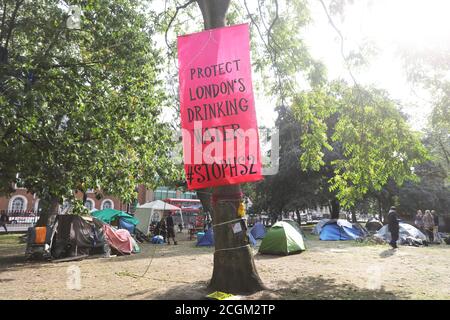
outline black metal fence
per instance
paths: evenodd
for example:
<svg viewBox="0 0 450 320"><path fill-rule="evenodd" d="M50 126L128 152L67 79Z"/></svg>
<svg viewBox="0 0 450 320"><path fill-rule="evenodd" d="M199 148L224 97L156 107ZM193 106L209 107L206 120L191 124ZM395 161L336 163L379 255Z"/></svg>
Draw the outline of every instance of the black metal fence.
<svg viewBox="0 0 450 320"><path fill-rule="evenodd" d="M0 215L7 215L7 220L6 225L2 226L0 223L0 233L9 232L25 232L30 227L35 225L39 218L39 214L35 211L13 210L0 210Z"/></svg>

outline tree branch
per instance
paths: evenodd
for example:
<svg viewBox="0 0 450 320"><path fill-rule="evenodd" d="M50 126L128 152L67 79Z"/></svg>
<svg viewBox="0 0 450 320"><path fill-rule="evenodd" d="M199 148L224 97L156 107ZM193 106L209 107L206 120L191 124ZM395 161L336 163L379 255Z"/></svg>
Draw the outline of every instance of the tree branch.
<svg viewBox="0 0 450 320"><path fill-rule="evenodd" d="M274 48L271 43L271 38L273 43L277 46L276 42L275 42L271 36L271 31L279 17L278 8L278 2L279 1L275 0L276 6L276 16L267 30L267 44L258 25L254 19L248 7L246 0L244 0L244 5L248 15L252 22L255 26L262 41L269 55L272 62L273 67L275 71L275 75L277 78L278 85L277 86L281 96L281 100L284 105L285 99L282 88L281 78L276 64L276 52Z"/></svg>
<svg viewBox="0 0 450 320"><path fill-rule="evenodd" d="M183 9L187 7L194 2L198 1L196 0L189 0L189 1L182 5L176 7L176 9L175 13L171 18L168 25L165 31L165 41L170 53L172 52L168 40L168 32L173 22L178 14L179 10Z"/></svg>
<svg viewBox="0 0 450 320"><path fill-rule="evenodd" d="M350 76L354 82L355 86L359 87L359 86L353 74L344 51L344 38L341 32L337 27L331 17L323 1L324 0L320 0L320 2L322 6L330 24L336 32L340 38L340 52Z"/></svg>
<svg viewBox="0 0 450 320"><path fill-rule="evenodd" d="M4 2L3 11L2 20L0 28L0 46L3 40L3 37L5 25L6 15L7 3L6 1Z"/></svg>
<svg viewBox="0 0 450 320"><path fill-rule="evenodd" d="M23 4L24 0L21 0L16 2L16 5L12 14L8 32L6 39L5 46L6 49L8 47L9 41L11 37L14 26L17 13L21 5Z"/></svg>
<svg viewBox="0 0 450 320"><path fill-rule="evenodd" d="M272 29L279 18L278 5L278 0L275 0L276 12L275 18L274 19L270 25L267 31L268 44L269 42L270 44L271 33Z"/></svg>
<svg viewBox="0 0 450 320"><path fill-rule="evenodd" d="M262 0L258 0L258 8L260 15L261 19L262 18L263 16L261 5L261 2L265 3L264 2L264 0L260 1ZM268 30L266 23L265 25L265 21L266 20L262 19L261 20L262 23L266 31Z"/></svg>

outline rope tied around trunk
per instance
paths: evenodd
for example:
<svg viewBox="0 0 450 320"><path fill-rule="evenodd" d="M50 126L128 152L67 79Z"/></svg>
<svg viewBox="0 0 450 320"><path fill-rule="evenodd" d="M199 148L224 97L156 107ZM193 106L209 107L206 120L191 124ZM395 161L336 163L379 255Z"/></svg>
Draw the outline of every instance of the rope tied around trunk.
<svg viewBox="0 0 450 320"><path fill-rule="evenodd" d="M223 225L235 222L238 222L242 220L246 220L248 218L243 217L239 218L223 222L216 224L211 225L214 227Z"/></svg>
<svg viewBox="0 0 450 320"><path fill-rule="evenodd" d="M240 249L251 246L248 244L245 245L237 247L227 248L220 249L216 249L215 252L224 251L235 250Z"/></svg>

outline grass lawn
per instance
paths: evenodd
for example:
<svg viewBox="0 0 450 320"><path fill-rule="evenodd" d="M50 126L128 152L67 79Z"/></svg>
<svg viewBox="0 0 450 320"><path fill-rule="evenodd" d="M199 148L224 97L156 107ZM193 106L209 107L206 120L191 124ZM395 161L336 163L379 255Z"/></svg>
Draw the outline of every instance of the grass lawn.
<svg viewBox="0 0 450 320"><path fill-rule="evenodd" d="M257 255L257 247L253 249L256 267L263 281L269 289L243 298L248 299L450 299L450 246L440 245L425 247L410 247L402 246L395 252L386 245L376 245L351 241L319 241L317 237L305 230L307 250L299 254L285 256ZM187 240L187 236L179 234L179 245L175 246L146 244L141 246L142 254L109 258L91 258L80 261L58 263L44 262L26 262L24 258L25 244L20 242L20 234L0 235L0 286L3 299L204 299L207 293L205 288L213 269L213 248L195 246L195 242ZM68 287L71 272L75 269L80 272L80 288Z"/></svg>

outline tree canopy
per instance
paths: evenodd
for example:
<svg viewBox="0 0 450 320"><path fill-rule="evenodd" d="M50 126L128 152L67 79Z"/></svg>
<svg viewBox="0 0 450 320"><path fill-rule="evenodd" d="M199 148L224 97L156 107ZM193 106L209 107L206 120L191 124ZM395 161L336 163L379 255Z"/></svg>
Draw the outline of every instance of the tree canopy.
<svg viewBox="0 0 450 320"><path fill-rule="evenodd" d="M9 191L10 184L16 182L16 173L20 173L20 183L30 191L45 199L57 199L60 203L63 198L72 198L76 190L98 189L117 196L127 203L136 196L136 184L153 185L162 179L171 179L176 171L169 158L172 144L170 127L160 120L165 93L164 87L158 77L159 52L154 48L154 28L147 18L139 1L124 0L72 1L70 5L79 5L82 11L80 29L69 29L66 24L70 14L66 3L59 1L38 2L3 0L0 4L1 29L0 46L7 56L0 65L1 107L0 120L0 157L1 167L0 186L3 191Z"/></svg>

